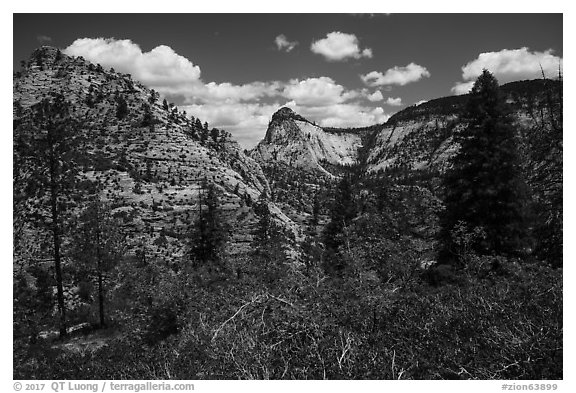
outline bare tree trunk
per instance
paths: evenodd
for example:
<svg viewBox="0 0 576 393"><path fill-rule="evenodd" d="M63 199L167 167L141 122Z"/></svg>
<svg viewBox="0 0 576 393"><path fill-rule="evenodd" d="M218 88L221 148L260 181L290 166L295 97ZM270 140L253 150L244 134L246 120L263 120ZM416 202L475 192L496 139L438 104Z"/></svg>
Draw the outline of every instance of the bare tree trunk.
<svg viewBox="0 0 576 393"><path fill-rule="evenodd" d="M97 235L97 263L98 285L99 312L100 326L102 329L105 325L104 302L103 276L102 271L102 266L100 248L100 228L98 227L96 237ZM97 220L100 219L98 211L97 213ZM99 221L96 225L100 225Z"/></svg>
<svg viewBox="0 0 576 393"><path fill-rule="evenodd" d="M60 246L60 234L58 221L59 219L59 215L57 203L57 193L58 193L56 181L56 159L52 158L50 165L50 180L51 202L51 207L52 223L51 227L53 235L54 255L57 291L57 299L60 323L59 324L59 330L60 338L64 338L67 336L66 315L63 290L63 281L61 265Z"/></svg>

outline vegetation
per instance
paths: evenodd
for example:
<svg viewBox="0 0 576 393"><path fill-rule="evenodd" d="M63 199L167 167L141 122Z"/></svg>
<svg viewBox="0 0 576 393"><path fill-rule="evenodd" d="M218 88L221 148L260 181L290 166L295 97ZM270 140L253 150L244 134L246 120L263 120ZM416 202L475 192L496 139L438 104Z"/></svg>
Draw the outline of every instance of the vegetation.
<svg viewBox="0 0 576 393"><path fill-rule="evenodd" d="M562 223L562 93L551 80L544 100L531 97L533 86L522 92L522 109L531 116L537 138L529 142L510 121L494 77L484 72L465 101L465 111L453 122L465 121L468 127L457 135L461 148L446 176L437 168L417 169L401 164L367 174L361 165L328 167L335 177L301 171L276 162L263 166L266 179L240 160L241 152L229 148L229 134L195 118L187 119L165 100L159 105L157 92L145 92L138 101L123 77L93 66L86 71L112 80L110 91L92 89L73 106L62 94L51 95L30 108L25 100L14 99L14 278L13 283L14 379L130 379L563 379ZM179 126L178 146L168 154L150 141L169 135ZM458 129L452 124L433 128L435 138L444 139ZM204 155L199 179L182 170L197 165L199 155ZM272 121L299 117L290 110L284 109ZM210 166L218 157L228 164L221 173ZM291 218L300 231L282 222L278 209ZM246 188L249 178L263 186ZM225 182L233 169L240 177ZM530 175L524 180L514 164ZM443 111L440 102L427 104ZM43 68L51 64L40 56ZM534 244L534 253L522 246Z"/></svg>
<svg viewBox="0 0 576 393"><path fill-rule="evenodd" d="M475 251L486 254L494 253L499 254L518 255L527 244L526 203L526 187L521 176L521 171L517 137L514 130L508 108L499 91L498 83L492 74L485 69L473 86L462 119L467 127L456 136L461 149L452 161L452 167L445 178L445 212L443 216L443 229L442 248L440 257L442 262L454 261L458 256L458 247L453 241L451 233L457 225L465 226L467 231L475 232L470 245Z"/></svg>

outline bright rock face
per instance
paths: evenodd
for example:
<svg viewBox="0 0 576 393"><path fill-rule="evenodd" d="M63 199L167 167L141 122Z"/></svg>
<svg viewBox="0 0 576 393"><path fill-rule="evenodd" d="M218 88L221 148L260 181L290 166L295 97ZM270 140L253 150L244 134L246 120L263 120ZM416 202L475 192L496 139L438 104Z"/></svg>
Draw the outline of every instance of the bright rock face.
<svg viewBox="0 0 576 393"><path fill-rule="evenodd" d="M253 151L251 155L261 162L270 163L283 163L293 167L329 174L329 171L325 168L325 164L338 165L349 165L357 163L359 150L362 146L362 133L340 131L342 132L327 131L298 115L287 107L281 109L274 114L270 123L265 137Z"/></svg>

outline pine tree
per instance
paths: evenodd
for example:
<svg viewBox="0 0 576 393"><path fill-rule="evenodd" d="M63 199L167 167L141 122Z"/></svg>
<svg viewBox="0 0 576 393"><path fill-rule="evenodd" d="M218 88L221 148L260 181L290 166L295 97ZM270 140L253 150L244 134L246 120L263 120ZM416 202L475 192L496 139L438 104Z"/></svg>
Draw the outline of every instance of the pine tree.
<svg viewBox="0 0 576 393"><path fill-rule="evenodd" d="M314 195L313 201L312 212L311 225L313 226L317 226L319 222L319 217L321 210L321 205L319 191L316 191Z"/></svg>
<svg viewBox="0 0 576 393"><path fill-rule="evenodd" d="M150 90L150 95L148 99L148 102L151 104L149 105L153 105L157 102L158 98L158 93L153 89Z"/></svg>
<svg viewBox="0 0 576 393"><path fill-rule="evenodd" d="M79 226L74 235L74 250L73 254L83 267L87 269L87 273L97 279L98 289L99 322L101 327L105 327L105 282L107 273L111 271L121 258L124 252L125 246L124 236L121 232L118 222L112 217L110 207L97 198L89 204L79 217Z"/></svg>
<svg viewBox="0 0 576 393"><path fill-rule="evenodd" d="M71 104L65 100L63 94L55 94L52 99L47 98L34 105L24 118L15 123L14 137L14 215L26 215L40 227L46 227L51 234L52 252L56 277L57 297L60 336L64 337L67 333L66 311L64 298L61 247L67 216L71 203L69 196L75 191L80 158L78 154L82 136L80 132L82 125L71 116Z"/></svg>
<svg viewBox="0 0 576 393"><path fill-rule="evenodd" d="M219 210L219 200L216 188L214 184L209 184L204 180L202 186L199 203L199 216L191 231L190 242L190 258L192 263L199 266L206 265L210 268L221 265L224 246L227 240L227 236L226 229ZM205 196L203 190L206 190Z"/></svg>
<svg viewBox="0 0 576 393"><path fill-rule="evenodd" d="M268 204L268 196L265 189L261 194L257 202L254 207L254 211L259 218L257 227L255 233L254 232L253 248L257 250L263 250L271 236L272 224L272 219L270 210Z"/></svg>
<svg viewBox="0 0 576 393"><path fill-rule="evenodd" d="M143 107L144 113L141 125L143 127L150 127L153 132L154 126L154 119L150 106L147 104L143 104L142 109Z"/></svg>
<svg viewBox="0 0 576 393"><path fill-rule="evenodd" d="M526 227L524 219L526 201L524 184L521 177L516 136L507 105L500 94L497 79L485 69L473 86L463 116L466 128L456 135L456 140L460 145L460 151L454 156L451 167L444 179L445 193L445 212L442 218L441 248L439 260L446 263L455 262L459 253L452 233L456 226L460 227L465 226L470 232L483 233L473 240L472 248L478 253L487 254L513 254L519 251L526 236Z"/></svg>
<svg viewBox="0 0 576 393"><path fill-rule="evenodd" d="M129 112L128 106L126 101L122 95L118 95L117 100L116 98L117 104L116 117L120 120L124 119L128 114Z"/></svg>
<svg viewBox="0 0 576 393"><path fill-rule="evenodd" d="M254 211L259 219L255 231L253 232L252 251L252 265L257 269L259 278L265 283L269 285L278 284L278 280L286 274L286 250L287 240L281 228L273 219L269 206L269 202L268 193L264 189L254 207Z"/></svg>
<svg viewBox="0 0 576 393"><path fill-rule="evenodd" d="M346 227L349 226L352 220L356 215L356 209L351 180L348 176L343 176L337 187L334 202L330 214L331 220L326 227L324 232L325 244L328 249L335 251L343 244L343 234Z"/></svg>

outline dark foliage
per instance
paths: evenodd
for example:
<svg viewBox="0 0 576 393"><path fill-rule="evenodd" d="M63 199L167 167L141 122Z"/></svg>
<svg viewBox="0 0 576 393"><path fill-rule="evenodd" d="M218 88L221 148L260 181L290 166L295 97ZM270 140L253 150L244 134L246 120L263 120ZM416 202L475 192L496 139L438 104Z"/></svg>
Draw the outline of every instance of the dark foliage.
<svg viewBox="0 0 576 393"><path fill-rule="evenodd" d="M452 167L445 177L445 212L442 219L443 232L440 259L444 262L455 261L459 253L452 237L455 227L461 223L471 231L478 231L478 236L473 240L471 245L476 252L517 255L527 246L526 200L526 188L522 178L518 149L517 137L505 102L500 93L497 80L485 69L472 88L462 120L467 124L466 128L456 136L461 148L452 161Z"/></svg>
<svg viewBox="0 0 576 393"><path fill-rule="evenodd" d="M223 222L220 216L218 196L216 186L211 183L204 182L202 188L200 195L199 206L199 216L190 232L190 248L189 255L193 266L208 266L215 269L221 267L223 248L227 239L227 232Z"/></svg>

